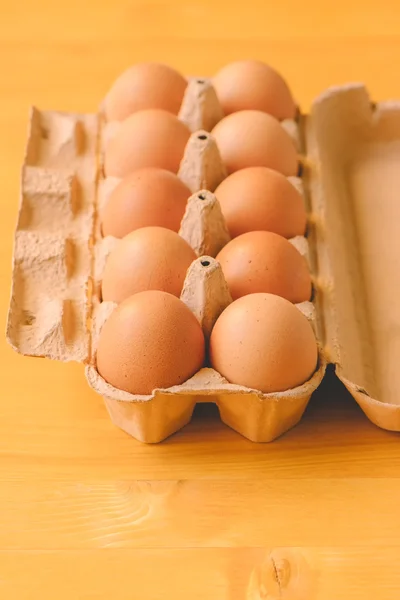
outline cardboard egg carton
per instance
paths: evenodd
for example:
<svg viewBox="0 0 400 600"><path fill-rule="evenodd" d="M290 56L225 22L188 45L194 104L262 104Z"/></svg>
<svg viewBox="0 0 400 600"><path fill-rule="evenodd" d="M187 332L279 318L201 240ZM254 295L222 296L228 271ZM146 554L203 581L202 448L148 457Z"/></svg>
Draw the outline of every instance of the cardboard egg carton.
<svg viewBox="0 0 400 600"><path fill-rule="evenodd" d="M156 390L149 396L136 396L112 387L96 370L96 349L99 332L116 304L101 301L101 278L107 256L117 241L113 237L101 238L100 209L119 180L103 176L103 152L119 124L105 123L102 114L85 115L32 111L25 159L22 174L22 191L15 241L12 293L6 335L13 348L21 354L84 362L89 385L103 396L113 422L142 442L159 442L189 422L196 402L215 402L225 423L249 439L260 442L271 441L299 422L310 398L324 376L326 361L336 363L336 372L369 418L385 429L400 430L400 403L396 402L397 322L400 318L392 283L396 281L396 198L400 175L394 165L400 156L400 105L386 102L373 108L363 85L352 85L329 90L315 101L310 115L299 115L298 121L282 122L297 146L303 167L302 178L290 178L303 193L309 218L307 238L290 240L309 261L314 287L313 303L298 305L314 326L320 346L318 369L309 381L290 391L268 394L231 384L211 368L203 368L184 384L164 390ZM208 79L193 78L189 83L179 116L192 131L178 174L193 192L181 224L180 235L190 243L199 257L188 270L181 297L200 321L207 340L219 313L232 301L220 267L214 257L230 237L213 190L227 176L210 130L223 115L214 90Z"/></svg>

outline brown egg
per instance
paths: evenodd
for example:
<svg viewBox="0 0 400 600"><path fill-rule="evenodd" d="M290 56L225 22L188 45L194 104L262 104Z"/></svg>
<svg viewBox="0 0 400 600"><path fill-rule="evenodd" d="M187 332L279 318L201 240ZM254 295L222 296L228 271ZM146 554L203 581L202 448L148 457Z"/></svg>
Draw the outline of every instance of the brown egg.
<svg viewBox="0 0 400 600"><path fill-rule="evenodd" d="M265 393L284 391L297 387L310 379L316 369L318 356L316 340L311 326L304 315L286 299L270 294L258 293L246 296L235 301L226 308L218 319L212 331L210 342L210 361L213 368L232 383L259 390Z"/></svg>
<svg viewBox="0 0 400 600"><path fill-rule="evenodd" d="M247 232L260 230L271 231L287 238L304 235L306 226L306 214L303 199L301 195L285 176L278 172L265 167L251 167L237 171L226 178L217 188L214 192L218 199L230 233L232 238Z"/></svg>
<svg viewBox="0 0 400 600"><path fill-rule="evenodd" d="M137 229L148 226L160 226L177 232L179 228L191 191L176 175L167 170L155 168L138 169L123 179L116 187L112 193L102 213L102 230L104 236L110 235L120 238Z"/></svg>
<svg viewBox="0 0 400 600"><path fill-rule="evenodd" d="M248 167L259 166L269 167L282 173L287 176L296 175L298 166L296 147L289 135L275 118L261 111L245 110L230 115L221 120L211 132L216 141L223 161L229 173Z"/></svg>
<svg viewBox="0 0 400 600"><path fill-rule="evenodd" d="M173 295L159 291L147 291L129 297L116 308L104 325L100 334L97 352L97 369L103 378L117 388L135 394L151 394L154 389L171 387L182 383L191 377L203 366L205 347L203 332L197 319L186 305Z"/></svg>
<svg viewBox="0 0 400 600"><path fill-rule="evenodd" d="M279 120L295 118L296 112L296 107L288 86L280 74L271 67L261 61L253 60L244 60L231 63L220 70L213 79L213 84L215 88L223 110L226 115L243 110L259 110L270 114Z"/></svg>
<svg viewBox="0 0 400 600"><path fill-rule="evenodd" d="M150 109L134 113L123 122L115 135L108 143L105 154L105 171L107 176L124 177L137 169L148 167L156 167L165 169L177 173L186 144L190 136L190 130L177 117L163 110L155 109Z"/></svg>
<svg viewBox="0 0 400 600"><path fill-rule="evenodd" d="M145 109L162 109L177 114L179 111L187 84L187 80L179 73L173 69L163 64L153 63L141 63L132 66L120 75L112 86L105 99L104 107L107 120L124 120L133 113Z"/></svg>
<svg viewBox="0 0 400 600"><path fill-rule="evenodd" d="M128 297L139 292L147 290L161 290L177 296L181 293L187 269L196 258L196 254L186 241L173 231L159 227L145 227L137 230L129 234L122 239L111 253L106 263L102 283L102 298L107 301L121 302Z"/></svg>
<svg viewBox="0 0 400 600"><path fill-rule="evenodd" d="M243 234L230 241L220 252L216 258L220 263L233 300L249 294L261 292L275 294L295 303L299 303L309 300L311 295L311 280L305 259L289 241L275 233L262 231L256 231Z"/></svg>

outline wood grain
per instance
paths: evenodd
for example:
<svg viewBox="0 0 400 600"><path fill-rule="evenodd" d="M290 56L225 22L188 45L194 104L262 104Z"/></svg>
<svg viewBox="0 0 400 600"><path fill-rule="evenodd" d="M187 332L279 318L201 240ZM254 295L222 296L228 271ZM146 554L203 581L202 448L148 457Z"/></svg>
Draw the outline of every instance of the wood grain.
<svg viewBox="0 0 400 600"><path fill-rule="evenodd" d="M25 551L0 553L0 588L5 599L36 600L43 597L64 600L78 599L115 600L127 600L133 598L143 600L159 600L163 598L202 600L210 598L214 600L284 600L292 598L299 600L336 600L340 598L355 600L397 600L400 583L400 572L395 567L400 551L399 546L393 548L377 547L374 554L364 548L284 548L276 550L267 547L262 549L246 548L235 549L219 548L113 550L95 551Z"/></svg>
<svg viewBox="0 0 400 600"><path fill-rule="evenodd" d="M216 407L201 404L189 426L159 446L144 446L112 426L101 399L88 389L81 366L19 357L7 347L4 338L0 340L0 599L9 600L139 599L288 600L397 600L400 595L400 510L400 437L372 426L332 374L314 396L300 425L272 444L254 445L220 423ZM271 63L287 77L302 109L308 109L313 98L326 87L350 81L365 81L374 100L400 97L400 78L396 76L400 55L400 5L390 0L339 0L335 3L251 0L243 4L217 0L159 0L83 1L17 0L1 4L0 31L0 182L0 313L4 324L9 298L12 241L17 211L20 169L25 141L29 106L74 111L94 111L114 77L133 61L162 60L189 74L211 74L227 61L253 56Z"/></svg>
<svg viewBox="0 0 400 600"><path fill-rule="evenodd" d="M193 547L250 547L303 545L312 546L352 546L374 544L396 545L399 541L398 518L393 524L386 516L397 512L399 480L385 479L350 479L309 479L301 490L297 479L249 481L216 480L212 481L183 480L179 481L122 481L100 482L87 479L83 480L60 482L42 480L39 487L37 482L8 482L0 486L2 501L2 512L0 516L0 548L25 549L120 547L128 548Z"/></svg>

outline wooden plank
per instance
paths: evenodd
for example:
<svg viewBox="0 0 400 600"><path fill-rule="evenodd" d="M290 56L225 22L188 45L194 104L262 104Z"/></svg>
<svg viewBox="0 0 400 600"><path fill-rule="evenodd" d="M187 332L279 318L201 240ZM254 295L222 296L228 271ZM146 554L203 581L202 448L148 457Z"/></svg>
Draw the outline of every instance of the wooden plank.
<svg viewBox="0 0 400 600"><path fill-rule="evenodd" d="M400 572L397 567L400 547L372 549L358 548L354 549L325 547L320 549L306 548L256 549L252 548L230 549L207 549L121 550L53 552L18 552L0 553L0 589L3 597L15 600L70 600L74 598L104 600L159 600L164 597L179 600L263 600L335 600L339 598L355 600L397 600L400 587Z"/></svg>
<svg viewBox="0 0 400 600"><path fill-rule="evenodd" d="M322 546L393 545L399 544L400 518L398 511L398 499L399 479L354 479L350 481L342 479L279 480L239 481L220 480L210 481L97 481L88 479L77 481L58 481L0 482L1 511L0 516L0 549L59 549L115 547L132 548L256 546L284 546L293 545Z"/></svg>

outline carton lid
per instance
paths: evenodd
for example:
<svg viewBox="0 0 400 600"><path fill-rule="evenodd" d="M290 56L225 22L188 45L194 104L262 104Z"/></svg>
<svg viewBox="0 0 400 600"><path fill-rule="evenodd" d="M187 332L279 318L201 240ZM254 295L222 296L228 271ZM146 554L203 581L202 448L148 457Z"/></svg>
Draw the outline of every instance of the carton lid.
<svg viewBox="0 0 400 600"><path fill-rule="evenodd" d="M26 355L47 357L64 361L73 360L88 361L90 338L87 325L88 311L88 291L92 268L91 241L94 223L94 208L97 167L96 150L98 134L98 115L84 115L38 110L33 108L31 112L27 146L22 171L21 194L14 248L12 291L7 326L7 338L16 351Z"/></svg>
<svg viewBox="0 0 400 600"><path fill-rule="evenodd" d="M359 83L328 90L314 102L311 113L305 120L304 128L307 152L306 185L311 212L310 244L313 254L315 281L315 298L320 319L320 334L328 359L337 365L337 374L372 421L389 429L400 428L400 371L397 366L400 358L400 309L397 296L400 285L399 225L400 221L400 103L394 102L372 104L364 86Z"/></svg>

